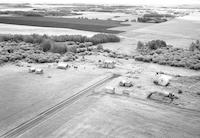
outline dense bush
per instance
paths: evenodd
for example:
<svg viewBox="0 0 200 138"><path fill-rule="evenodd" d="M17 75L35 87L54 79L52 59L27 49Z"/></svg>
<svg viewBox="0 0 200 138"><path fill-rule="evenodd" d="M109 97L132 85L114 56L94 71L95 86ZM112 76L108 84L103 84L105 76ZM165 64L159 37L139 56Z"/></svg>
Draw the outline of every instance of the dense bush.
<svg viewBox="0 0 200 138"><path fill-rule="evenodd" d="M167 45L165 41L161 40L154 40L150 41L146 43L144 43L140 41L138 41L137 46L136 50L137 48L137 52L138 51L142 54L150 53L152 50L158 50L156 49L167 47ZM157 51L158 53L162 51Z"/></svg>
<svg viewBox="0 0 200 138"><path fill-rule="evenodd" d="M54 62L60 58L60 54L51 53L47 52L42 52L44 51L40 50L40 47L34 44L26 43L5 42L1 42L0 45L1 45L0 58L0 62L1 64L7 62L14 62L20 60L24 60L30 63L41 63Z"/></svg>
<svg viewBox="0 0 200 138"><path fill-rule="evenodd" d="M144 43L140 41L138 41L137 46L137 50L143 49L144 47Z"/></svg>
<svg viewBox="0 0 200 138"><path fill-rule="evenodd" d="M67 52L77 53L89 51L93 51L95 49L102 50L104 46L100 45L97 45L97 47L91 47L95 44L110 42L117 42L121 40L117 37L118 36L107 34L99 34L92 36L94 37L89 37L78 35L70 35L52 36L34 34L30 35L1 35L0 38L0 47L4 48L0 52L0 63L4 62L20 60L24 59L28 62L34 62L39 63L52 62L56 60L53 55L47 54L49 52L63 54Z"/></svg>
<svg viewBox="0 0 200 138"><path fill-rule="evenodd" d="M168 21L167 20L167 19L159 17L138 17L137 20L138 22L147 23L160 23Z"/></svg>
<svg viewBox="0 0 200 138"><path fill-rule="evenodd" d="M150 13L148 14L144 14L143 17L159 17L160 18L165 17L169 17L173 18L174 16L170 14L164 14L154 13Z"/></svg>
<svg viewBox="0 0 200 138"><path fill-rule="evenodd" d="M98 46L97 44L97 50L103 50L103 45L99 44Z"/></svg>
<svg viewBox="0 0 200 138"><path fill-rule="evenodd" d="M120 40L120 38L118 36L110 34L97 34L95 35L90 38L89 39L88 41L92 42L94 44L104 43L111 42L119 42Z"/></svg>
<svg viewBox="0 0 200 138"><path fill-rule="evenodd" d="M69 52L76 53L77 51L78 45L68 45L67 48L67 52Z"/></svg>
<svg viewBox="0 0 200 138"><path fill-rule="evenodd" d="M138 42L138 45L137 50L141 53L139 56L135 56L135 60L140 61L147 62L151 62L163 65L168 65L176 67L183 67L196 70L200 70L200 51L192 51L184 49L179 48L167 47L166 48L166 43L165 43L162 41L150 41L150 43L143 44L142 42ZM146 52L147 50L145 49L148 49L148 52ZM198 42L197 43L198 45Z"/></svg>
<svg viewBox="0 0 200 138"><path fill-rule="evenodd" d="M165 18L174 18L174 16L170 14L166 14L152 13L147 13L149 14L145 14L141 17L138 17L138 22L151 23L158 23L165 22L168 20Z"/></svg>
<svg viewBox="0 0 200 138"><path fill-rule="evenodd" d="M43 41L40 46L41 46L42 50L45 52L49 51L51 48L53 44L52 40L47 39Z"/></svg>
<svg viewBox="0 0 200 138"><path fill-rule="evenodd" d="M52 44L50 51L54 53L58 53L63 54L67 52L67 45L64 43L60 42L56 42Z"/></svg>

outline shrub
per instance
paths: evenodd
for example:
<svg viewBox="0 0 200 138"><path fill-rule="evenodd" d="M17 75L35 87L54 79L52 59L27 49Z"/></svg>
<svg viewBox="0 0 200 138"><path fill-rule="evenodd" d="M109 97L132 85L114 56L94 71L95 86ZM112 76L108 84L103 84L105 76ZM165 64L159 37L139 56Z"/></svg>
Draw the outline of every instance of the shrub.
<svg viewBox="0 0 200 138"><path fill-rule="evenodd" d="M137 50L139 50L143 49L144 45L144 43L140 41L138 41L137 46Z"/></svg>
<svg viewBox="0 0 200 138"><path fill-rule="evenodd" d="M144 57L140 55L141 56L135 56L135 60L138 61L143 61L143 59Z"/></svg>
<svg viewBox="0 0 200 138"><path fill-rule="evenodd" d="M199 40L195 40L197 41L191 43L189 47L189 50L192 51L200 51L200 41Z"/></svg>
<svg viewBox="0 0 200 138"><path fill-rule="evenodd" d="M48 39L44 40L40 45L40 46L44 52L46 52L50 50L53 45L53 41Z"/></svg>
<svg viewBox="0 0 200 138"><path fill-rule="evenodd" d="M144 62L151 62L152 60L151 56L144 56L143 59Z"/></svg>
<svg viewBox="0 0 200 138"><path fill-rule="evenodd" d="M23 42L29 43L33 43L34 42L34 38L30 35L25 35L23 40L25 41Z"/></svg>
<svg viewBox="0 0 200 138"><path fill-rule="evenodd" d="M50 51L54 53L58 53L63 54L67 52L67 47L66 43L60 42L57 42L53 43L53 45L51 47Z"/></svg>
<svg viewBox="0 0 200 138"><path fill-rule="evenodd" d="M97 50L103 50L103 45L99 44L98 46L97 44Z"/></svg>
<svg viewBox="0 0 200 138"><path fill-rule="evenodd" d="M150 41L144 44L143 42L139 41L138 40L137 47L137 51L141 53L141 54L145 54L150 53L155 54L151 51L157 52L155 53L160 54L164 49L165 48L166 50L167 45L165 41L161 40L153 40L151 41ZM164 48L162 49L159 48ZM154 51L155 50L157 51Z"/></svg>
<svg viewBox="0 0 200 138"><path fill-rule="evenodd" d="M109 49L104 49L104 52L108 53L113 52Z"/></svg>
<svg viewBox="0 0 200 138"><path fill-rule="evenodd" d="M86 43L81 43L80 42L79 47L82 48L86 47L85 44Z"/></svg>
<svg viewBox="0 0 200 138"><path fill-rule="evenodd" d="M155 50L159 48L166 47L167 46L165 41L161 40L154 40L147 42L147 44L146 44L149 49L151 50Z"/></svg>
<svg viewBox="0 0 200 138"><path fill-rule="evenodd" d="M1 55L0 58L1 61L8 62L9 59L4 55Z"/></svg>
<svg viewBox="0 0 200 138"><path fill-rule="evenodd" d="M97 34L95 35L90 38L89 37L89 41L93 43L94 44L104 43L111 42L119 42L120 40L120 38L118 36L110 34Z"/></svg>
<svg viewBox="0 0 200 138"><path fill-rule="evenodd" d="M196 64L193 66L194 71L195 70L200 70L200 63Z"/></svg>
<svg viewBox="0 0 200 138"><path fill-rule="evenodd" d="M75 45L68 45L67 48L67 52L69 52L76 53L77 51L77 47L79 46Z"/></svg>

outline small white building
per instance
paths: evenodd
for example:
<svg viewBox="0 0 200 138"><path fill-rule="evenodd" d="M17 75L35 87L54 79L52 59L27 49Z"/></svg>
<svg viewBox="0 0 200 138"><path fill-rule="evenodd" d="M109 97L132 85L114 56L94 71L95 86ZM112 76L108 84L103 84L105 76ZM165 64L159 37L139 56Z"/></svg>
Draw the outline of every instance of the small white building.
<svg viewBox="0 0 200 138"><path fill-rule="evenodd" d="M105 87L105 92L111 94L115 94L115 88L110 86L106 86L108 87Z"/></svg>
<svg viewBox="0 0 200 138"><path fill-rule="evenodd" d="M60 69L65 69L65 70L70 66L68 64L61 62L62 63L58 63L57 68Z"/></svg>
<svg viewBox="0 0 200 138"><path fill-rule="evenodd" d="M43 69L38 68L38 69L35 70L35 73L38 74L43 74L44 73Z"/></svg>

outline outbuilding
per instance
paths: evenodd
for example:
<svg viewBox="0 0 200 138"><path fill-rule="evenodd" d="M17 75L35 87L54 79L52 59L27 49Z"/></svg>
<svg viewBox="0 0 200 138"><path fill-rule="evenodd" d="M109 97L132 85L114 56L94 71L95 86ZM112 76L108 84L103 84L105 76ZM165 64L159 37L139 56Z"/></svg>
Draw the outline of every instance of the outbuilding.
<svg viewBox="0 0 200 138"><path fill-rule="evenodd" d="M63 63L58 63L57 68L60 69L65 69L65 70L70 66L68 64L61 62Z"/></svg>
<svg viewBox="0 0 200 138"><path fill-rule="evenodd" d="M100 63L100 67L105 68L111 69L115 68L115 62L110 60L106 60Z"/></svg>
<svg viewBox="0 0 200 138"><path fill-rule="evenodd" d="M115 94L115 88L110 86L106 86L108 87L105 87L105 92L111 94Z"/></svg>
<svg viewBox="0 0 200 138"><path fill-rule="evenodd" d="M44 73L43 69L38 68L38 69L35 70L35 73L38 74L43 74Z"/></svg>
<svg viewBox="0 0 200 138"><path fill-rule="evenodd" d="M35 72L36 70L36 69L32 67L30 68L29 68L28 72L31 73Z"/></svg>

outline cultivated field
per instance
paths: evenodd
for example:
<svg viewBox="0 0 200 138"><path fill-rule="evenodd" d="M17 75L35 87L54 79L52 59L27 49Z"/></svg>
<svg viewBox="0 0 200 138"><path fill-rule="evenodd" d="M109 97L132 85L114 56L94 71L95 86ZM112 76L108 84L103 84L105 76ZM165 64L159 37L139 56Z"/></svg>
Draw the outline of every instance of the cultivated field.
<svg viewBox="0 0 200 138"><path fill-rule="evenodd" d="M106 29L119 26L125 26L124 24L120 24L120 22L118 21L113 21L95 20L86 19L68 18L62 18L44 17L17 17L9 16L7 17L4 16L0 17L0 23L12 24L23 25L35 26L46 27L65 28L75 29L89 31L97 32L112 33L119 33L122 31L108 30Z"/></svg>

